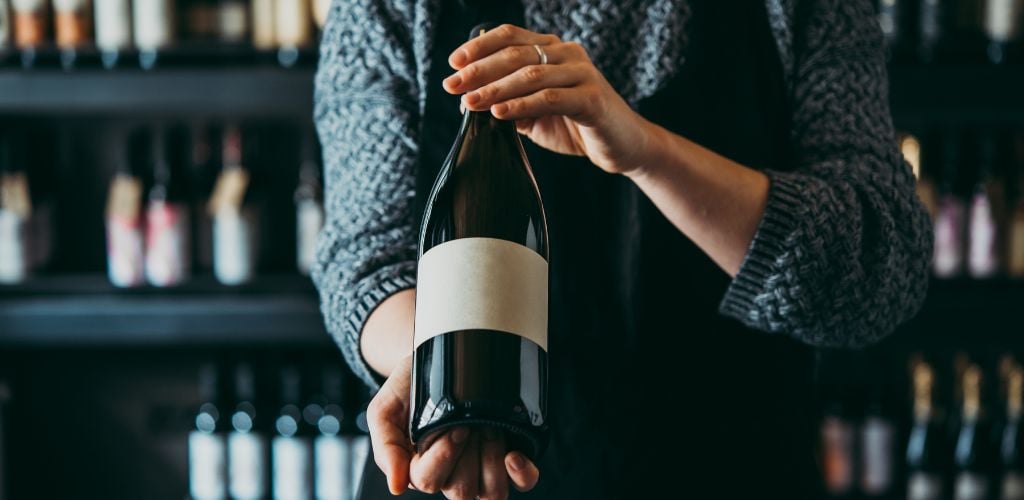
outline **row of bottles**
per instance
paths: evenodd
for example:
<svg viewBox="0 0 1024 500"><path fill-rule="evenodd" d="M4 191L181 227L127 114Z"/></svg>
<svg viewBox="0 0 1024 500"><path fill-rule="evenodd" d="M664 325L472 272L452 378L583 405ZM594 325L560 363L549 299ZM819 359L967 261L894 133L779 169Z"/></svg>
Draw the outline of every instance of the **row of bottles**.
<svg viewBox="0 0 1024 500"><path fill-rule="evenodd" d="M184 284L193 273L193 262L198 260L198 267L211 270L216 279L227 286L249 283L260 269L260 230L270 196L281 196L280 190L249 165L264 152L260 149L260 134L232 124L225 126L203 126L192 129L181 126L157 126L138 129L122 137L113 158L115 164L106 196L105 211L106 268L111 284L120 287L154 286L166 287ZM23 136L0 134L0 284L23 284L44 261L55 232L47 221L60 199L33 194L30 178L41 184L54 182L53 178L33 173L31 162L25 161ZM313 133L307 133L302 140L297 179L293 180L296 269L308 275L315 259L315 243L324 218L321 197L319 153ZM69 207L56 207L67 212Z"/></svg>
<svg viewBox="0 0 1024 500"><path fill-rule="evenodd" d="M901 143L904 155L918 176L918 195L933 217L935 238L932 273L938 278L952 278L965 275L975 279L985 279L1003 276L1024 278L1024 133L944 131L932 134L920 139L912 135L904 136Z"/></svg>
<svg viewBox="0 0 1024 500"><path fill-rule="evenodd" d="M329 8L328 0L52 0L0 0L0 52L18 52L21 56L21 63L27 67L40 64L39 54L55 47L64 68L100 63L109 68L126 63L126 54L138 54L138 63L144 68L151 68L170 51L191 46L249 48L265 52L276 52L282 65L292 65L297 61L300 51L311 48L315 41L314 24L323 27Z"/></svg>
<svg viewBox="0 0 1024 500"><path fill-rule="evenodd" d="M844 409L840 400L833 400L822 421L821 442L824 483L831 498L903 498L910 500L1024 500L1024 436L1021 432L1024 391L1024 368L1011 356L1004 356L997 367L984 367L964 354L958 354L949 374L939 372L935 365L918 354L911 359L909 373L909 417L900 419L897 412L885 411L874 401L860 417ZM948 398L939 389L947 385L953 388ZM940 384L950 374L951 384Z"/></svg>
<svg viewBox="0 0 1024 500"><path fill-rule="evenodd" d="M355 497L369 452L369 441L365 410L369 395L352 396L340 365L322 365L313 370L301 370L297 365L285 365L278 373L275 381L257 380L255 370L245 362L228 367L207 364L201 367L199 381L201 403L195 416L194 428L189 435L189 491L194 500L223 499L297 499L348 500ZM267 382L276 389L277 398L273 404L258 400L257 395L268 391L256 389L260 382Z"/></svg>
<svg viewBox="0 0 1024 500"><path fill-rule="evenodd" d="M1024 4L1018 0L877 0L878 20L892 57L898 60L916 60L924 62L977 62L985 60L997 64L1009 61L1016 62L1024 61L1021 40L1021 29L1024 24Z"/></svg>

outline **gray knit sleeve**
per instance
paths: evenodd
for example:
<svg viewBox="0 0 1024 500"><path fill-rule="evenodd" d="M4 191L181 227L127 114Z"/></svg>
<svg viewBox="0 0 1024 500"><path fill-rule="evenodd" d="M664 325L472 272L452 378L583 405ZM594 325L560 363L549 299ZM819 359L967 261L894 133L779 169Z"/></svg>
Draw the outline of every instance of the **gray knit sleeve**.
<svg viewBox="0 0 1024 500"><path fill-rule="evenodd" d="M768 172L771 182L766 209L745 260L720 305L721 312L761 331L786 333L813 345L837 347L863 346L881 338L918 311L926 295L932 240L930 221L915 193L913 173L903 160L896 142L888 104L887 73L883 58L882 41L869 0L812 0L802 2L794 30L791 96L792 141L795 167L791 172Z"/></svg>
<svg viewBox="0 0 1024 500"><path fill-rule="evenodd" d="M415 59L410 49L399 42L408 34L395 31L412 25L411 14L400 9L406 3L369 0L334 1L323 36L315 85L315 120L323 148L326 222L319 239L313 279L320 293L322 311L328 329L340 347L353 371L371 386L379 383L360 354L359 339L366 318L386 297L415 285L416 231L412 213L415 184L417 105Z"/></svg>

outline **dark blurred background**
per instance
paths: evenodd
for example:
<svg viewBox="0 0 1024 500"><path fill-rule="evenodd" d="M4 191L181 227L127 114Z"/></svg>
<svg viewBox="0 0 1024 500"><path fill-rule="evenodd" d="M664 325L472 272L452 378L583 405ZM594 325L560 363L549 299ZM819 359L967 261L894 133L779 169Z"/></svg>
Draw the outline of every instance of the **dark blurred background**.
<svg viewBox="0 0 1024 500"><path fill-rule="evenodd" d="M316 232L322 221L319 147L312 126L312 86L318 35L328 0L0 0L0 498L256 498L275 495L351 499L366 454L365 388L349 374L321 323L316 295L308 277ZM822 477L833 498L1024 499L1024 447L1017 431L1021 415L1024 270L1024 0L879 0L877 17L886 36L893 114L904 154L920 178L919 193L935 219L936 247L930 296L919 317L877 346L857 352L819 352Z"/></svg>

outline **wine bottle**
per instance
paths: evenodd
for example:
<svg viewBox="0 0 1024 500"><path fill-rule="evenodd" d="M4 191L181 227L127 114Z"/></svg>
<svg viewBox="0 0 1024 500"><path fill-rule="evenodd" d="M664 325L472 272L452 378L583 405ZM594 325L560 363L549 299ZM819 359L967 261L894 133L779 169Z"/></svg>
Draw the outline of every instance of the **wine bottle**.
<svg viewBox="0 0 1024 500"><path fill-rule="evenodd" d="M299 407L301 403L301 382L299 371L294 367L286 367L281 373L281 390L282 404L280 412L275 423L277 434L272 440L273 466L273 495L275 499L286 500L310 499L312 495L312 466L313 454L310 430L304 421L302 411Z"/></svg>
<svg viewBox="0 0 1024 500"><path fill-rule="evenodd" d="M15 45L21 53L22 65L27 68L34 65L38 48L47 40L48 34L49 14L46 0L11 0Z"/></svg>
<svg viewBox="0 0 1024 500"><path fill-rule="evenodd" d="M942 159L943 170L939 186L939 202L938 209L934 222L934 235L935 239L933 263L934 274L941 278L950 278L958 276L963 272L964 260L964 225L965 209L963 201L955 191L957 170L957 162L960 157L960 146L958 138L947 136L944 141L945 149Z"/></svg>
<svg viewBox="0 0 1024 500"><path fill-rule="evenodd" d="M255 241L256 221L255 214L246 204L247 195L250 190L250 171L243 166L242 132L237 126L230 126L225 129L222 144L222 170L217 180L208 205L208 211L213 221L213 260L214 276L224 285L239 285L252 280L255 265L254 245Z"/></svg>
<svg viewBox="0 0 1024 500"><path fill-rule="evenodd" d="M247 3L243 0L220 0L217 9L217 32L220 42L230 44L238 44L245 41L249 32L249 11Z"/></svg>
<svg viewBox="0 0 1024 500"><path fill-rule="evenodd" d="M1022 401L1024 394L1024 369L1014 364L1010 369L1006 377L1005 392L1006 420L1001 433L1000 453L1002 473L1001 500L1024 500L1024 446L1022 446L1022 415L1024 408Z"/></svg>
<svg viewBox="0 0 1024 500"><path fill-rule="evenodd" d="M1010 217L1007 241L1007 271L1010 276L1016 278L1024 278L1024 134L1018 134L1013 141L1013 152L1012 156L1014 164L1013 168L1016 176L1016 197Z"/></svg>
<svg viewBox="0 0 1024 500"><path fill-rule="evenodd" d="M974 278L982 279L991 277L997 273L999 264L997 233L997 210L1001 205L1002 187L994 174L996 158L996 148L995 139L991 136L987 136L982 139L979 150L978 179L974 189L968 216L969 224L969 239L967 261L969 275Z"/></svg>
<svg viewBox="0 0 1024 500"><path fill-rule="evenodd" d="M895 441L895 427L891 419L886 416L882 409L880 397L876 396L869 403L860 427L860 462L859 472L861 492L865 498L888 498L892 491L894 475L893 448Z"/></svg>
<svg viewBox="0 0 1024 500"><path fill-rule="evenodd" d="M189 433L189 486L191 497L196 500L224 499L227 493L226 474L226 448L224 434L224 425L221 421L220 408L220 380L216 365L211 363L201 366L199 377L199 389L202 402L195 418L195 428Z"/></svg>
<svg viewBox="0 0 1024 500"><path fill-rule="evenodd" d="M0 284L17 284L26 280L32 263L29 245L28 225L32 210L32 206L27 175L22 167L14 164L14 157L11 153L11 148L18 147L6 136L0 136Z"/></svg>
<svg viewBox="0 0 1024 500"><path fill-rule="evenodd" d="M900 144L903 157L910 165L917 181L916 190L918 197L934 220L937 210L937 194L931 164L924 156L920 140L912 134L906 134L901 139Z"/></svg>
<svg viewBox="0 0 1024 500"><path fill-rule="evenodd" d="M316 260L316 241L324 221L324 213L322 203L322 190L320 182L320 169L317 151L312 134L307 134L304 139L302 163L299 170L299 184L295 193L295 200L297 212L297 226L296 243L297 269L304 275L309 275Z"/></svg>
<svg viewBox="0 0 1024 500"><path fill-rule="evenodd" d="M252 0L251 5L252 33L252 44L255 49L264 51L273 49L276 45L275 28L275 21L276 5L275 0Z"/></svg>
<svg viewBox="0 0 1024 500"><path fill-rule="evenodd" d="M94 0L95 38L103 66L109 69L117 65L123 53L131 47L132 41L132 30L130 4L129 0Z"/></svg>
<svg viewBox="0 0 1024 500"><path fill-rule="evenodd" d="M140 66L144 69L152 69L157 63L160 51L164 50L174 41L175 13L174 0L133 0L133 16L134 40L139 53Z"/></svg>
<svg viewBox="0 0 1024 500"><path fill-rule="evenodd" d="M887 47L891 50L899 41L901 34L900 26L902 5L900 0L878 0L878 19Z"/></svg>
<svg viewBox="0 0 1024 500"><path fill-rule="evenodd" d="M826 409L821 425L822 463L825 487L830 498L845 498L852 495L854 486L855 456L855 435L852 423L843 413L842 406L837 402L832 402Z"/></svg>
<svg viewBox="0 0 1024 500"><path fill-rule="evenodd" d="M944 489L943 474L946 468L944 458L946 450L941 422L941 417L933 402L934 372L930 365L922 360L912 366L913 400L913 422L908 441L906 454L907 472L907 500L939 500L944 498Z"/></svg>
<svg viewBox="0 0 1024 500"><path fill-rule="evenodd" d="M238 365L235 370L235 392L236 396L235 409L230 419L232 429L228 436L228 487L230 496L237 500L259 500L267 497L269 478L269 451L268 436L263 432L267 430L263 424L264 416L260 414L255 399L255 377L251 367L244 363Z"/></svg>
<svg viewBox="0 0 1024 500"><path fill-rule="evenodd" d="M312 43L312 22L309 0L274 0L275 10L275 20L274 31L278 53L278 60L281 65L287 67L295 65L298 61L300 49L309 47Z"/></svg>
<svg viewBox="0 0 1024 500"><path fill-rule="evenodd" d="M72 68L77 60L78 51L84 46L92 42L92 33L93 22L89 0L53 0L55 27L55 42L61 53L60 57L62 66L66 69Z"/></svg>
<svg viewBox="0 0 1024 500"><path fill-rule="evenodd" d="M352 452L349 443L341 433L346 423L344 419L343 402L344 393L343 388L344 379L340 367L328 364L323 371L323 391L325 398L325 406L316 424L318 433L314 441L315 487L315 496L317 500L352 500Z"/></svg>
<svg viewBox="0 0 1024 500"><path fill-rule="evenodd" d="M115 173L109 188L106 208L107 262L109 280L114 286L123 288L141 286L144 281L144 243L142 225L142 184L131 165L137 164L136 156L140 154L138 144L139 138L136 134L132 139L132 144L123 146L124 153L115 155Z"/></svg>
<svg viewBox="0 0 1024 500"><path fill-rule="evenodd" d="M972 363L965 371L961 380L962 395L961 420L955 448L955 459L956 475L954 489L954 500L983 500L988 498L990 486L991 460L988 440L989 436L987 422L984 417L981 402L981 369Z"/></svg>
<svg viewBox="0 0 1024 500"><path fill-rule="evenodd" d="M147 280L152 286L163 287L175 286L184 282L189 275L191 267L190 223L188 203L183 176L182 154L186 148L181 140L174 140L173 155L169 156L165 143L165 133L161 128L153 136L152 158L154 183L149 192L146 216L146 246L145 267Z"/></svg>
<svg viewBox="0 0 1024 500"><path fill-rule="evenodd" d="M535 458L545 449L547 434L547 358L548 256L547 225L540 193L513 121L499 120L488 112L466 111L459 133L431 191L421 227L415 319L415 340L412 379L411 437L422 448L445 429L460 425L486 425L503 429L509 446Z"/></svg>
<svg viewBox="0 0 1024 500"><path fill-rule="evenodd" d="M1019 37L1022 20L1024 13L1024 4L1017 0L985 0L984 5L982 25L988 44L986 52L990 62L997 64L1005 62L1007 54L1007 46Z"/></svg>
<svg viewBox="0 0 1024 500"><path fill-rule="evenodd" d="M944 0L920 0L918 15L919 38L918 53L921 60L925 62L933 62L937 57L938 49L946 34Z"/></svg>

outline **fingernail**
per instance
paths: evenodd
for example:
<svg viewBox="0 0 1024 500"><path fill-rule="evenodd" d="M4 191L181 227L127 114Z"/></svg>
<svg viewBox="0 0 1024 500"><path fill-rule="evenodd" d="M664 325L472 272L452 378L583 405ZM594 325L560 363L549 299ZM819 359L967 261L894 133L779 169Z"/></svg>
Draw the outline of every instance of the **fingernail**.
<svg viewBox="0 0 1024 500"><path fill-rule="evenodd" d="M465 100L466 98L466 103L472 105L476 103L480 100L480 95L479 93L474 91L467 94Z"/></svg>
<svg viewBox="0 0 1024 500"><path fill-rule="evenodd" d="M454 444L460 444L465 441L468 436L469 432L467 428L463 427L459 427L452 431L451 435L451 439Z"/></svg>
<svg viewBox="0 0 1024 500"><path fill-rule="evenodd" d="M452 67L458 67L465 63L466 59L466 54L460 50L453 53L449 58L449 62Z"/></svg>
<svg viewBox="0 0 1024 500"><path fill-rule="evenodd" d="M522 470L525 466L525 461L523 457L518 454L512 454L510 457L510 466L514 471L518 471Z"/></svg>
<svg viewBox="0 0 1024 500"><path fill-rule="evenodd" d="M494 105L491 109L492 110L492 114L497 115L495 116L505 114L508 110L508 105L503 103Z"/></svg>
<svg viewBox="0 0 1024 500"><path fill-rule="evenodd" d="M444 82L451 87L459 87L462 83L462 77L457 74L448 77Z"/></svg>

